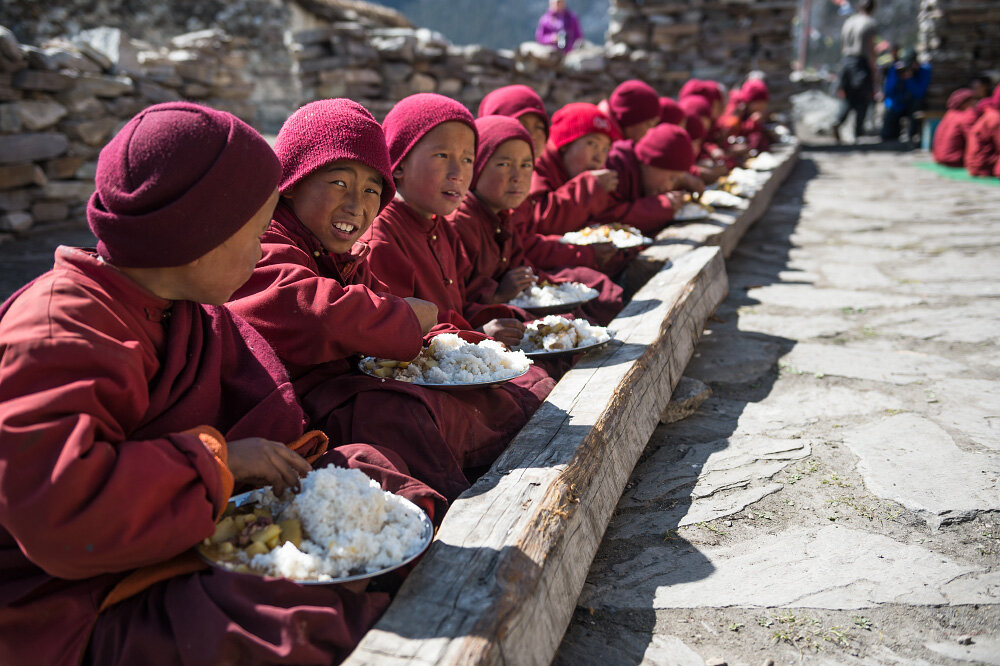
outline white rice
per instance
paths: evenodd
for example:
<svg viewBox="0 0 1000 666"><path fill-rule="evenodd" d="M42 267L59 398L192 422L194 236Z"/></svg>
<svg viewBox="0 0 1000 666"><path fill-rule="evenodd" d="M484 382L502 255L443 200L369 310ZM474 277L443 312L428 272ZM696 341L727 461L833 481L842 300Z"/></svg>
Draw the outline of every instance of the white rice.
<svg viewBox="0 0 1000 666"><path fill-rule="evenodd" d="M710 213L705 207L693 202L688 202L678 211L674 215L673 219L678 221L702 219L707 218Z"/></svg>
<svg viewBox="0 0 1000 666"><path fill-rule="evenodd" d="M726 178L729 182L733 184L732 193L740 196L751 197L757 193L769 179L769 174L749 169L745 169L737 167L733 169Z"/></svg>
<svg viewBox="0 0 1000 666"><path fill-rule="evenodd" d="M598 291L579 282L565 282L556 284L533 284L530 288L523 291L508 303L514 306L523 308L555 306L564 304L584 302L594 298L598 295Z"/></svg>
<svg viewBox="0 0 1000 666"><path fill-rule="evenodd" d="M559 351L587 347L611 340L607 328L594 325L583 319L570 319L557 315L550 315L541 319L528 323L519 347L524 352L546 351Z"/></svg>
<svg viewBox="0 0 1000 666"><path fill-rule="evenodd" d="M775 169L780 165L780 161L770 152L764 152L759 154L754 158L747 161L747 167L756 171L770 171Z"/></svg>
<svg viewBox="0 0 1000 666"><path fill-rule="evenodd" d="M253 493L250 501L269 508L279 520L296 518L302 523L303 537L301 549L289 541L265 554L255 555L248 561L251 568L266 575L321 582L348 576L372 573L398 564L418 553L424 543L424 527L419 515L396 495L382 490L378 483L359 470L330 466L310 472L301 482L301 492L293 495L288 491L282 498L276 497L269 487Z"/></svg>
<svg viewBox="0 0 1000 666"><path fill-rule="evenodd" d="M428 347L424 348L419 356L406 367L398 370L394 375L396 380L421 384L464 384L502 381L516 377L526 372L532 362L521 351L509 351L500 343L494 340L485 340L476 344L467 342L455 334L444 334L434 337Z"/></svg>
<svg viewBox="0 0 1000 666"><path fill-rule="evenodd" d="M653 243L653 239L644 236L640 230L631 226L618 223L614 224L594 225L579 231L569 232L563 235L560 240L564 243L582 245L610 242L619 248L628 248Z"/></svg>
<svg viewBox="0 0 1000 666"><path fill-rule="evenodd" d="M723 208L724 207L745 209L750 204L747 200L723 190L715 190L707 189L700 195L700 201L710 206Z"/></svg>

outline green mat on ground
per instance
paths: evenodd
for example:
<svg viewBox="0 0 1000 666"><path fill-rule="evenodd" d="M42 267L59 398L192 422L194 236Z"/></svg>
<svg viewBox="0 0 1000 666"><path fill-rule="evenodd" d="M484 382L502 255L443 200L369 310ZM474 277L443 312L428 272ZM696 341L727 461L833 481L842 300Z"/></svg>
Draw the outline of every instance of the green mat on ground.
<svg viewBox="0 0 1000 666"><path fill-rule="evenodd" d="M925 162L916 162L915 165L920 168L935 172L945 177L955 180L978 183L986 185L1000 186L1000 178L990 177L972 177L964 168L958 167L950 167L938 164L931 161Z"/></svg>

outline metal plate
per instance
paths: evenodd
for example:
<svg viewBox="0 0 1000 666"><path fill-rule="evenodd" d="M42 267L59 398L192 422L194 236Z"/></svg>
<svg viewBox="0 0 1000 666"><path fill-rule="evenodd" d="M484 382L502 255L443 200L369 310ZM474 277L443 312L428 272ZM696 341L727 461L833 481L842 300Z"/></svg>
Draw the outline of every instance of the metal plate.
<svg viewBox="0 0 1000 666"><path fill-rule="evenodd" d="M404 382L390 377L386 378L378 377L364 367L364 361L373 357L362 357L358 365L358 369L364 374L371 377L385 381L393 381L415 386L435 389L450 390L471 390L499 386L522 376L530 370L530 366L522 372L518 374L502 380L498 380L468 383L460 383L440 384L416 382Z"/></svg>

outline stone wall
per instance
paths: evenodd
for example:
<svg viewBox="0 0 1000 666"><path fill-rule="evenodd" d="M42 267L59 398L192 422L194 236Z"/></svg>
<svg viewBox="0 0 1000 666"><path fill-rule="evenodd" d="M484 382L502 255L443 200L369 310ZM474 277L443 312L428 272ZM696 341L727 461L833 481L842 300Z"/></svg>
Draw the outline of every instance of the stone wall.
<svg viewBox="0 0 1000 666"><path fill-rule="evenodd" d="M966 85L973 76L984 73L992 74L995 82L1000 73L1000 4L994 0L922 0L919 18L919 49L932 67L932 80L928 97L928 109L943 111L948 95L956 89Z"/></svg>
<svg viewBox="0 0 1000 666"><path fill-rule="evenodd" d="M104 144L128 118L152 103L182 99L194 100L229 111L251 121L256 108L248 100L253 84L242 74L247 62L240 42L217 31L205 31L176 36L164 46L157 48L131 40L115 28L79 32L73 41L51 40L38 47L19 43L11 31L0 26L0 232L24 233L35 227L81 221L87 200L92 191L97 155Z"/></svg>

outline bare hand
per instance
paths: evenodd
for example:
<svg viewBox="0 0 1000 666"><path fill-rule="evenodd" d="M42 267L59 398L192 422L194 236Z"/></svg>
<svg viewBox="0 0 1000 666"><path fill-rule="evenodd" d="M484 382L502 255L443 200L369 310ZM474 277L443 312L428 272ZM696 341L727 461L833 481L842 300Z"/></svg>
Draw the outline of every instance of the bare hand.
<svg viewBox="0 0 1000 666"><path fill-rule="evenodd" d="M496 291L493 299L494 303L506 303L529 287L536 281L536 277L530 267L525 266L521 266L512 269L505 273Z"/></svg>
<svg viewBox="0 0 1000 666"><path fill-rule="evenodd" d="M591 245L593 249L595 257L595 261L598 268L603 268L609 264L618 254L619 250L613 243L599 243Z"/></svg>
<svg viewBox="0 0 1000 666"><path fill-rule="evenodd" d="M607 169L600 169L598 170L591 170L590 173L595 177L602 188L609 192L617 191L619 179L618 173L616 171Z"/></svg>
<svg viewBox="0 0 1000 666"><path fill-rule="evenodd" d="M490 320L483 327L483 332L487 335L504 344L508 347L514 347L520 344L525 328L524 324L516 319L508 318Z"/></svg>
<svg viewBox="0 0 1000 666"><path fill-rule="evenodd" d="M408 297L404 299L410 306L414 313L417 317L423 334L428 333L438 322L438 306L430 301L414 297Z"/></svg>
<svg viewBox="0 0 1000 666"><path fill-rule="evenodd" d="M228 466L236 481L257 486L269 485L273 487L275 494L281 494L287 488L299 489L299 477L305 476L311 469L310 464L298 454L281 443L255 437L228 442Z"/></svg>
<svg viewBox="0 0 1000 666"><path fill-rule="evenodd" d="M701 179L690 173L684 173L678 182L678 187L686 191L700 193L704 192L705 186Z"/></svg>
<svg viewBox="0 0 1000 666"><path fill-rule="evenodd" d="M681 209L684 206L686 193L682 191L670 191L665 195L669 201L672 208L675 213Z"/></svg>

